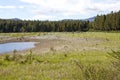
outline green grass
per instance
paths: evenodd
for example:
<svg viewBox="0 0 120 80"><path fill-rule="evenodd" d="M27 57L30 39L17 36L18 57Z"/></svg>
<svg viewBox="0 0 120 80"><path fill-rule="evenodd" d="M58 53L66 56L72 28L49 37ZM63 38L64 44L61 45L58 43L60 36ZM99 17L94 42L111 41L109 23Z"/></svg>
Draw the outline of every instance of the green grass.
<svg viewBox="0 0 120 80"><path fill-rule="evenodd" d="M14 37L29 36L34 36L49 35L55 35L59 37L63 37L67 38L65 37L72 38L94 38L97 39L95 38L99 39L103 39L118 40L119 39L120 41L120 33L116 32L117 33L113 32L115 33L111 32L107 33L109 32L31 32L29 33L0 33L0 36L7 36Z"/></svg>
<svg viewBox="0 0 120 80"><path fill-rule="evenodd" d="M111 61L116 61L115 59L111 57L106 53L94 52L95 51L91 52L73 52L59 53L53 54L52 52L50 53L44 54L32 55L32 62L30 63L28 58L30 54L22 55L16 55L16 60L13 59L13 55L10 54L4 55L1 56L0 63L0 79L3 80L18 80L20 79L29 80L27 79L31 80L35 79L36 80L42 79L43 80L54 80L58 79L67 80L74 80L78 79L83 80L113 80L113 78L119 78L120 80L120 76L117 75L118 71L113 67ZM7 57L9 55L9 59L6 59L6 55Z"/></svg>
<svg viewBox="0 0 120 80"><path fill-rule="evenodd" d="M75 42L72 43L75 45L72 45L73 47L66 51L54 51L53 47L52 49L51 47L51 51L46 53L34 53L34 51L29 51L28 53L22 54L4 54L0 56L0 80L120 80L120 53L115 51L120 50L120 33L114 33L100 32L96 32L76 33L69 33L65 32L63 33L59 33L55 32L57 33L11 33L10 37L18 37L22 35L27 36L41 36L52 35L57 36L61 38L68 38L72 39L85 38L98 40L102 40L102 42L98 44L97 42L96 44L90 43L93 41L86 41L86 43L74 44ZM79 51L80 50L74 50L77 48L81 48L84 47L92 47L103 48L103 50L93 50L91 49ZM9 36L8 33L2 33L0 36L4 35L5 36ZM109 49L104 49L106 47ZM82 45L84 46L79 46Z"/></svg>

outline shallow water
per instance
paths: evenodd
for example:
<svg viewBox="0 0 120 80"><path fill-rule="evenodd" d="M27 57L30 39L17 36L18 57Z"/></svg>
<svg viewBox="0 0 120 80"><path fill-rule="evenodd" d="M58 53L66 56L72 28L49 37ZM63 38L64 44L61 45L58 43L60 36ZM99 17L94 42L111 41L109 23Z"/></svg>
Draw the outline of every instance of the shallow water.
<svg viewBox="0 0 120 80"><path fill-rule="evenodd" d="M29 48L34 48L35 46L35 42L10 42L12 43L8 43L0 44L0 53L4 53L9 52L16 50L18 51L22 50L31 49Z"/></svg>

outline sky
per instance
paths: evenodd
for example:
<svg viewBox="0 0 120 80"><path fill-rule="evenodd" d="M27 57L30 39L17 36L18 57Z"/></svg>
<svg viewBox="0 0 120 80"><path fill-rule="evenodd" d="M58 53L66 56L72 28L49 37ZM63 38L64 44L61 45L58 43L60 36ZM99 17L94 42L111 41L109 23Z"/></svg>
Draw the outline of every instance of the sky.
<svg viewBox="0 0 120 80"><path fill-rule="evenodd" d="M101 15L102 14L107 14L111 12L111 11L115 12L120 10L120 0L0 0L0 18L6 19L15 18L19 18L25 20L55 20L72 19L85 19L87 18L96 16L97 14Z"/></svg>

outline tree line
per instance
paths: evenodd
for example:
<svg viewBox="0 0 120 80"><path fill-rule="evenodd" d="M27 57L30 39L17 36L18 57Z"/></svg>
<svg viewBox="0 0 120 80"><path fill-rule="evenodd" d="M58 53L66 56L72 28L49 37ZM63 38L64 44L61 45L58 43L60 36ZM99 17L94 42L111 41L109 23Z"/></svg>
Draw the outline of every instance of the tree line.
<svg viewBox="0 0 120 80"><path fill-rule="evenodd" d="M92 23L93 25L92 24L91 29L95 30L108 31L116 31L120 30L120 11L118 12L114 12L113 14L113 10L110 14L104 15L97 15L97 17L96 17L94 22Z"/></svg>
<svg viewBox="0 0 120 80"><path fill-rule="evenodd" d="M105 31L120 30L120 11L118 12L114 12L116 13L111 12L110 14L104 15L97 15L97 16L93 22L86 21L80 20L69 20L53 21L42 21L36 20L32 21L28 20L29 21L25 20L10 20L0 19L0 32L67 32L82 31L97 30Z"/></svg>
<svg viewBox="0 0 120 80"><path fill-rule="evenodd" d="M89 21L74 20L70 20L54 21L24 21L20 20L16 21L12 20L0 20L0 32L61 32L65 31L69 32L76 31L87 31L88 29L88 25Z"/></svg>

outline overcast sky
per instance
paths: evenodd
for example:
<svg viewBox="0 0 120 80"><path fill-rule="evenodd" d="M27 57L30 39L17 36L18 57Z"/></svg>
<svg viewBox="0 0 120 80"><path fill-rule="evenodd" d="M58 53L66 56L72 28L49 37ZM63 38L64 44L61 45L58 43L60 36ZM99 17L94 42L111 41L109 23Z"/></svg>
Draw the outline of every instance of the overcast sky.
<svg viewBox="0 0 120 80"><path fill-rule="evenodd" d="M71 19L83 19L95 16L98 14L106 14L112 11L119 11L120 9L120 0L0 0L0 18L17 18L24 19L29 20L27 19L34 20L54 20Z"/></svg>

